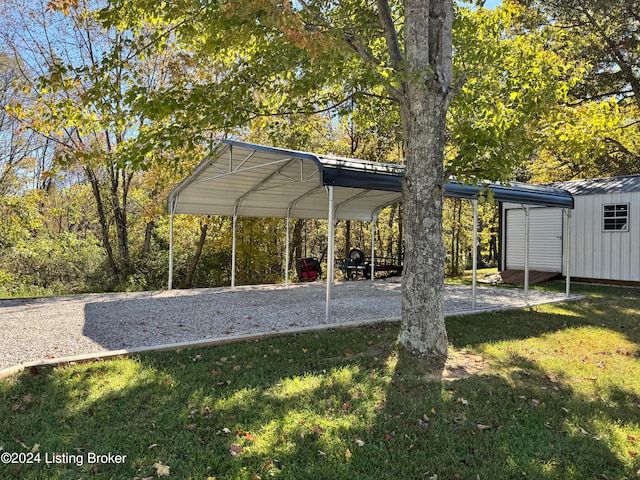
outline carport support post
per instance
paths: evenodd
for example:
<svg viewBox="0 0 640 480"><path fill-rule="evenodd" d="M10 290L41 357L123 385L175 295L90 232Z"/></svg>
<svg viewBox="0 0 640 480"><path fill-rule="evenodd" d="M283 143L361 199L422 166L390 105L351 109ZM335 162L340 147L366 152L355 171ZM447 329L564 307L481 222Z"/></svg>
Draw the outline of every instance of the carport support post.
<svg viewBox="0 0 640 480"><path fill-rule="evenodd" d="M169 238L169 261L168 284L168 290L172 290L173 282L173 229L174 221L175 201L171 201L170 208Z"/></svg>
<svg viewBox="0 0 640 480"><path fill-rule="evenodd" d="M477 277L477 267L478 235L478 199L474 197L473 202L473 242L472 263L473 261L472 270L472 310L475 310L476 306L476 299Z"/></svg>
<svg viewBox="0 0 640 480"><path fill-rule="evenodd" d="M286 220L286 239L285 246L286 250L285 255L285 285L289 285L289 275L290 255L289 251L290 247L290 217L291 216L287 215Z"/></svg>
<svg viewBox="0 0 640 480"><path fill-rule="evenodd" d="M567 298L570 297L570 266L571 244L571 209L566 209L567 222L566 223L566 247L564 251L565 259L565 276L566 290L565 295Z"/></svg>
<svg viewBox="0 0 640 480"><path fill-rule="evenodd" d="M371 230L371 262L370 267L371 281L375 280L375 229L377 218L377 213L372 213Z"/></svg>
<svg viewBox="0 0 640 480"><path fill-rule="evenodd" d="M235 287L236 262L236 235L237 215L238 214L234 213L232 223L232 254L231 277L231 287Z"/></svg>
<svg viewBox="0 0 640 480"><path fill-rule="evenodd" d="M328 238L327 261L326 297L326 307L325 322L329 324L331 311L331 291L334 275L334 246L335 234L334 211L334 191L333 186L327 186L328 192Z"/></svg>
<svg viewBox="0 0 640 480"><path fill-rule="evenodd" d="M525 260L524 269L524 285L525 305L529 307L529 241L530 219L530 205L525 205L525 253L524 262Z"/></svg>

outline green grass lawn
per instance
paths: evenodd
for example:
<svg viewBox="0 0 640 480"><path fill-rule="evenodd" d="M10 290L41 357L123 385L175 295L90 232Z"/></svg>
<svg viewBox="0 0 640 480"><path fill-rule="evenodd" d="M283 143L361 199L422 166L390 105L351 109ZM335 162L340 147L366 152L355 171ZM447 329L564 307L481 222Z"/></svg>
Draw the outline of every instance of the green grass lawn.
<svg viewBox="0 0 640 480"><path fill-rule="evenodd" d="M397 323L231 344L218 347L139 355L131 358L28 371L0 383L0 453L41 460L31 464L0 464L0 478L41 479L113 478L242 479L436 479L637 479L640 475L640 289L575 285L572 291L592 297L580 302L536 307L530 310L448 318L452 354L458 357L468 353L485 358L480 373L455 380L427 381L428 365L401 352L395 340L400 327ZM125 456L119 464L115 456L97 461L91 454Z"/></svg>

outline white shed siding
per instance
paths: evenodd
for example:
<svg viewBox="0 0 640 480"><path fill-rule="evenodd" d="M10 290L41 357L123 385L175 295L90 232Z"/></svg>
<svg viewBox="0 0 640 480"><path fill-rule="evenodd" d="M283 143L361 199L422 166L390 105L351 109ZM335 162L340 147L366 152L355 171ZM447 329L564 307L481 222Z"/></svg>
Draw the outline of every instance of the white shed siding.
<svg viewBox="0 0 640 480"><path fill-rule="evenodd" d="M537 271L562 272L563 236L563 229L562 208L545 208L531 207L530 212L529 245L529 269ZM506 212L506 262L505 269L523 270L525 262L525 216L523 207L505 204Z"/></svg>
<svg viewBox="0 0 640 480"><path fill-rule="evenodd" d="M571 242L570 267L571 275L575 277L598 279L629 281L640 281L640 192L627 193L575 196L575 208L572 213L571 228ZM602 231L602 212L604 204L620 204L629 203L628 231Z"/></svg>

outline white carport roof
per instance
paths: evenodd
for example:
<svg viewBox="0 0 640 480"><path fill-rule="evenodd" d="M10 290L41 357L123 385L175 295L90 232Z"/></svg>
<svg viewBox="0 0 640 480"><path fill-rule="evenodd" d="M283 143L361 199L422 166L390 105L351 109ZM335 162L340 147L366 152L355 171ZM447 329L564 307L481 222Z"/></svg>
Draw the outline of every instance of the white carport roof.
<svg viewBox="0 0 640 480"><path fill-rule="evenodd" d="M328 218L326 186L334 186L335 220L344 219L370 221L380 209L399 201L402 197L400 184L404 170L403 166L301 152L232 141L224 141L213 154L199 165L192 174L173 189L169 196L169 210L174 213L205 214L275 218Z"/></svg>

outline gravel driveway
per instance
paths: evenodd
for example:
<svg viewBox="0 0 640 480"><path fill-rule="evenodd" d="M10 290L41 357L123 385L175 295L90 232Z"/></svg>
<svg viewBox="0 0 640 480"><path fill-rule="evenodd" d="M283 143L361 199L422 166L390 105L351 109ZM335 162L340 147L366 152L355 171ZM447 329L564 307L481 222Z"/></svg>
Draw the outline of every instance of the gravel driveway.
<svg viewBox="0 0 640 480"><path fill-rule="evenodd" d="M252 334L281 332L298 328L322 325L325 319L325 283L267 285L226 288L180 290L119 294L97 294L77 296L14 300L0 300L0 370L24 363L79 355L187 342L194 342ZM336 284L333 293L331 324L372 321L400 317L401 286L398 279L344 282ZM478 287L477 310L524 307L523 293L521 289ZM455 315L471 309L471 287L446 285L446 315ZM564 295L532 291L529 296L530 304L545 303L562 299Z"/></svg>

